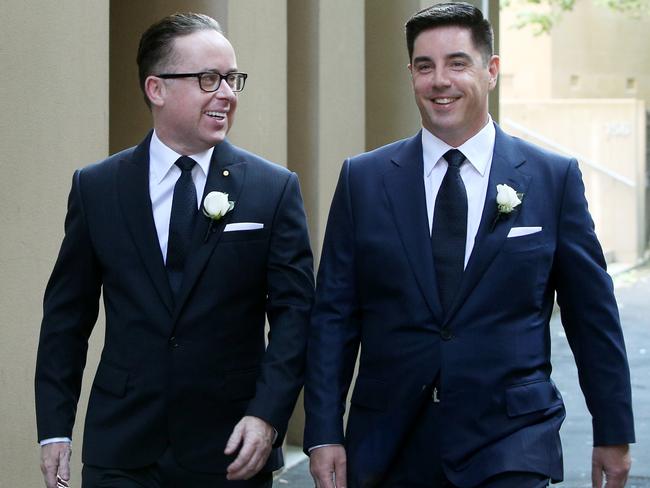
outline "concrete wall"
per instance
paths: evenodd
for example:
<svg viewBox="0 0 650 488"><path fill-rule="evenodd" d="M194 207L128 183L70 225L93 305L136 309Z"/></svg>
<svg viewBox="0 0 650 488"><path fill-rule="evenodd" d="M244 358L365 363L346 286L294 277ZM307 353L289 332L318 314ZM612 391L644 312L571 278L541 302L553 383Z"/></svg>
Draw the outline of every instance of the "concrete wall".
<svg viewBox="0 0 650 488"><path fill-rule="evenodd" d="M590 1L577 2L573 11L565 14L549 33L534 37L530 28L519 30L513 28L518 10L515 6L504 8L501 13L502 90L504 98L636 98L650 103L650 52L647 48L650 25L650 15L635 19Z"/></svg>
<svg viewBox="0 0 650 488"><path fill-rule="evenodd" d="M637 98L650 103L650 50L648 50L650 19L649 14L640 19L634 19L591 2L576 2L576 9L564 17L552 36L552 95L557 98Z"/></svg>
<svg viewBox="0 0 650 488"><path fill-rule="evenodd" d="M33 384L35 359L42 308L43 291L55 260L63 233L63 221L72 174L75 168L104 157L108 154L108 3L99 1L67 0L52 2L42 0L31 2L3 1L1 6L0 35L0 79L2 107L0 114L0 162L2 170L0 181L0 212L3 231L0 238L0 274L2 282L0 328L3 337L0 348L0 486L42 487L34 415ZM73 461L75 469L79 468L80 443L76 442ZM97 346L95 342L90 352L91 359L97 356ZM85 396L79 409L85 409ZM81 434L77 428L75 439Z"/></svg>
<svg viewBox="0 0 650 488"><path fill-rule="evenodd" d="M533 36L529 30L519 30L514 27L516 12L512 9L506 8L501 11L501 42L499 47L501 58L501 64L500 85L502 97L510 99L521 98L528 98L543 99L551 97L551 82L552 78L551 59L552 45L550 36Z"/></svg>
<svg viewBox="0 0 650 488"><path fill-rule="evenodd" d="M645 250L645 190L646 182L645 167L646 139L645 102L635 100L563 99L550 101L528 100L502 102L502 124L507 131L535 143L578 159L585 183L590 210L595 222L596 232L610 261L634 264L643 257Z"/></svg>

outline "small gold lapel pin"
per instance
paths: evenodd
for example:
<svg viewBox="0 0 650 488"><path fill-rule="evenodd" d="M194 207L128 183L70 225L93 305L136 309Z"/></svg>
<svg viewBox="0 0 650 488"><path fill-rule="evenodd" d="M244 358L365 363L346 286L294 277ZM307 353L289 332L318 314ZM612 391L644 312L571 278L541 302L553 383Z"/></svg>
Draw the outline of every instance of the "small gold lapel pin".
<svg viewBox="0 0 650 488"><path fill-rule="evenodd" d="M223 170L223 173L222 173L224 177L225 177L229 176L230 172L227 170Z"/></svg>

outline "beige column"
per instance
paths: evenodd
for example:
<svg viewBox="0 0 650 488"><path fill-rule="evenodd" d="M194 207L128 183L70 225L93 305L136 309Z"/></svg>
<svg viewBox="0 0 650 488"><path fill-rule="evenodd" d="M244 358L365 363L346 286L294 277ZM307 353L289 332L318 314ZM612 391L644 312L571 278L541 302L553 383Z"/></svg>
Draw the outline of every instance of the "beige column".
<svg viewBox="0 0 650 488"><path fill-rule="evenodd" d="M2 281L0 330L3 338L0 344L0 486L42 487L34 410L33 380L44 289L55 260L62 237L66 202L74 169L105 157L108 151L108 42L109 2L79 0L41 1L31 2L2 1L0 26L1 102L0 121L1 153L0 204L3 233L0 242L0 276ZM74 486L79 486L80 451L83 415L79 415L74 435ZM98 340L93 342L89 356L96 357ZM85 410L85 397L80 403L80 411Z"/></svg>
<svg viewBox="0 0 650 488"><path fill-rule="evenodd" d="M367 117L366 134L366 148L372 149L414 134L421 127L420 115L414 100L410 74L407 68L409 60L405 37L404 26L409 17L422 8L431 4L423 5L420 0L404 0L397 2L390 0L374 0L366 10L365 18L366 32L366 113Z"/></svg>
<svg viewBox="0 0 650 488"><path fill-rule="evenodd" d="M347 157L363 151L365 147L364 25L364 2L347 2L343 0L314 1L288 0L288 101L289 167L298 172L303 188L315 254L319 254L330 204L342 162Z"/></svg>
<svg viewBox="0 0 650 488"><path fill-rule="evenodd" d="M342 162L346 157L362 152L365 148L365 105L364 2L350 2L343 0L312 1L288 0L288 166L299 173L309 220L314 255L319 256L330 204ZM288 442L301 444L303 421L301 404L299 404L289 431Z"/></svg>
<svg viewBox="0 0 650 488"><path fill-rule="evenodd" d="M232 142L267 159L285 166L287 162L287 101L289 88L287 82L287 0L230 0L228 4L228 28L227 35L235 48L239 68L249 74L245 90L240 94L235 126L229 135Z"/></svg>

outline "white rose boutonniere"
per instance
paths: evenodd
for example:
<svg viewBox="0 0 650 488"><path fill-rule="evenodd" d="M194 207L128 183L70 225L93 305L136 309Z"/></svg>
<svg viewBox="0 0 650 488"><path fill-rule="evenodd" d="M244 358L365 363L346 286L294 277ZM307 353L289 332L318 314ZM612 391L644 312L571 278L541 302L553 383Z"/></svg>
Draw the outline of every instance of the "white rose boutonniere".
<svg viewBox="0 0 650 488"><path fill-rule="evenodd" d="M498 184L497 189L496 203L497 205L497 214L492 224L491 230L493 230L496 224L500 219L505 218L515 211L518 206L522 203L523 193L516 192L513 188L505 184Z"/></svg>
<svg viewBox="0 0 650 488"><path fill-rule="evenodd" d="M214 230L213 226L216 221L220 220L223 216L234 208L235 202L228 200L228 194L226 193L216 191L212 191L207 194L203 202L203 214L211 220L204 240L207 241L210 234Z"/></svg>

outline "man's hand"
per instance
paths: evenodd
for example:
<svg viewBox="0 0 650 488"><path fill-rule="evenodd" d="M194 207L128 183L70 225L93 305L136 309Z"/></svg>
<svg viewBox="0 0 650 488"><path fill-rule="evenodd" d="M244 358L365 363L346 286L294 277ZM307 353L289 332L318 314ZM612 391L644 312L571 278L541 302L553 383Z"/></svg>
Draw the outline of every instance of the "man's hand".
<svg viewBox="0 0 650 488"><path fill-rule="evenodd" d="M235 426L224 451L226 455L233 455L239 447L239 452L236 458L227 468L227 480L245 480L249 479L259 472L266 462L271 451L272 443L275 432L273 427L262 419L252 416L245 416Z"/></svg>
<svg viewBox="0 0 650 488"><path fill-rule="evenodd" d="M631 458L628 444L623 445L594 447L592 455L592 486L595 488L601 488L603 481L603 473L605 474L606 488L624 488L631 466Z"/></svg>
<svg viewBox="0 0 650 488"><path fill-rule="evenodd" d="M345 448L341 445L327 445L329 446L318 447L310 451L310 471L317 488L345 488L347 480L346 465L346 455Z"/></svg>
<svg viewBox="0 0 650 488"><path fill-rule="evenodd" d="M70 479L70 469L71 445L67 442L57 442L44 445L41 448L41 470L44 477L46 488L57 488L63 486L67 486ZM57 485L57 476L63 482Z"/></svg>

